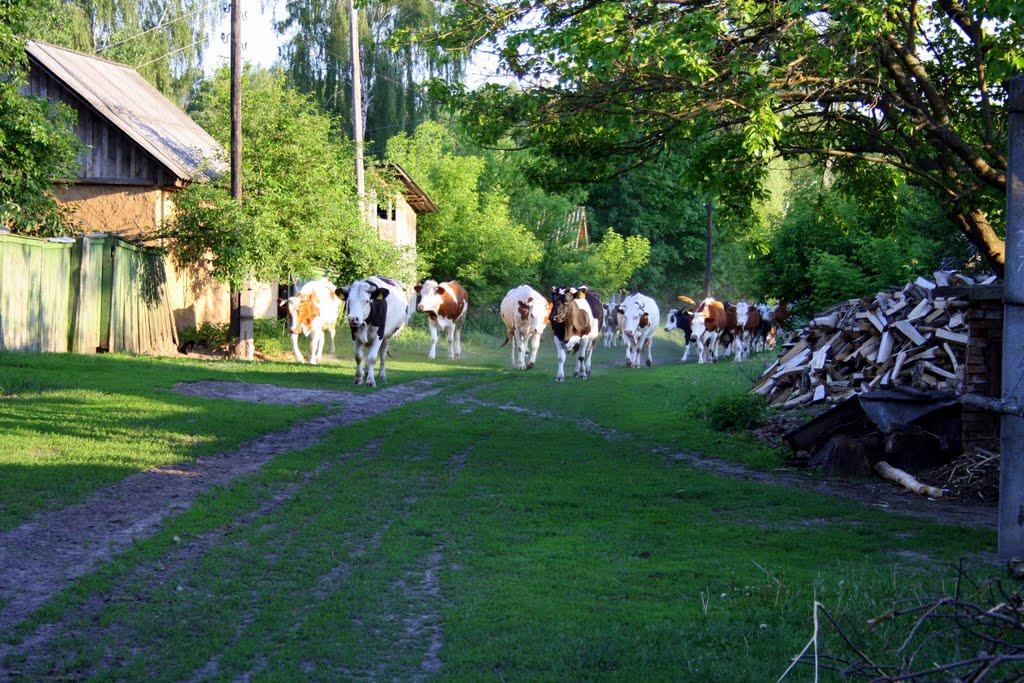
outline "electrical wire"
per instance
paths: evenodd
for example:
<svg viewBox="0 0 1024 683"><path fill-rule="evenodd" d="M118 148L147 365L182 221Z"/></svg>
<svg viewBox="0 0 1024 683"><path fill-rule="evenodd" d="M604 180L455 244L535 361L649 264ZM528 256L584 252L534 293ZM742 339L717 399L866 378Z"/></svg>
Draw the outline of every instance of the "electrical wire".
<svg viewBox="0 0 1024 683"><path fill-rule="evenodd" d="M189 45L177 48L140 64L136 65L136 70L153 63L159 61L172 55L189 49L198 45L206 40L205 36Z"/></svg>
<svg viewBox="0 0 1024 683"><path fill-rule="evenodd" d="M151 32L165 27L203 11L222 0L211 0L204 5L182 15L161 23L113 43L101 47L96 50L97 54L126 43Z"/></svg>

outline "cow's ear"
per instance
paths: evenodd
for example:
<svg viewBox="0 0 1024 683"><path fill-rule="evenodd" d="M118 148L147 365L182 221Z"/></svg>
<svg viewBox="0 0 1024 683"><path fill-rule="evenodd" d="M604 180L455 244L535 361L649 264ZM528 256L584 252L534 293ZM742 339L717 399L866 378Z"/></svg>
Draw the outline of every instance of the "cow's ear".
<svg viewBox="0 0 1024 683"><path fill-rule="evenodd" d="M527 298L526 304L531 304L534 300L532 296L531 296Z"/></svg>
<svg viewBox="0 0 1024 683"><path fill-rule="evenodd" d="M442 287L438 286L435 291L437 295L442 296L442 297L446 294L446 290Z"/></svg>
<svg viewBox="0 0 1024 683"><path fill-rule="evenodd" d="M347 288L339 287L334 292L343 300L347 300L349 291Z"/></svg>
<svg viewBox="0 0 1024 683"><path fill-rule="evenodd" d="M384 288L377 288L373 293L373 298L378 301L384 300L388 294L388 290Z"/></svg>
<svg viewBox="0 0 1024 683"><path fill-rule="evenodd" d="M617 312L624 315L625 313L625 308L620 306L619 308L618 306Z"/></svg>
<svg viewBox="0 0 1024 683"><path fill-rule="evenodd" d="M421 292L423 286L422 284L418 284L414 286L414 290L417 294Z"/></svg>

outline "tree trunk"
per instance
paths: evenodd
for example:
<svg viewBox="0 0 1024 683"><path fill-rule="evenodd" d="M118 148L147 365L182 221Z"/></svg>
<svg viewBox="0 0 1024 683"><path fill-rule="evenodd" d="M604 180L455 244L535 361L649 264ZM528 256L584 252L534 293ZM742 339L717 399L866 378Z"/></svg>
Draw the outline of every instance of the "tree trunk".
<svg viewBox="0 0 1024 683"><path fill-rule="evenodd" d="M972 243L998 276L1003 277L1005 262L1005 243L998 235L992 227L985 213L978 208L967 211L951 213L950 218Z"/></svg>
<svg viewBox="0 0 1024 683"><path fill-rule="evenodd" d="M710 297L712 288L712 271L713 249L713 202L710 200L705 203L706 215L705 256L704 293L704 298Z"/></svg>

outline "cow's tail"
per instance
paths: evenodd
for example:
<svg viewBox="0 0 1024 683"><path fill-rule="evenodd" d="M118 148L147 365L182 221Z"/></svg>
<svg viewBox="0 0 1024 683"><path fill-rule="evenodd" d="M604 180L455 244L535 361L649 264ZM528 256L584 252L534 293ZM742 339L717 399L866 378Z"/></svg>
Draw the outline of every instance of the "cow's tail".
<svg viewBox="0 0 1024 683"><path fill-rule="evenodd" d="M408 299L406 315L406 325L410 324L416 312L416 302L417 296L414 291Z"/></svg>
<svg viewBox="0 0 1024 683"><path fill-rule="evenodd" d="M508 344L512 337L512 332L511 330L507 330L505 338L503 342L498 348L499 350Z"/></svg>

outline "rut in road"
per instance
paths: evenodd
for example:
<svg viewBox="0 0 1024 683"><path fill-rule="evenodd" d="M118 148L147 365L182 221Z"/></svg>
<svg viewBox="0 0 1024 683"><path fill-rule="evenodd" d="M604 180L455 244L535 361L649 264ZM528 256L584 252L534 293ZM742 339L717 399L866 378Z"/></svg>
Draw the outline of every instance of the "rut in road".
<svg viewBox="0 0 1024 683"><path fill-rule="evenodd" d="M126 549L132 542L153 535L167 516L188 509L197 496L213 487L255 472L276 456L316 445L329 430L369 418L406 404L439 394L441 380L431 378L406 383L371 393L324 392L278 388L278 395L289 392L309 392L317 394L320 401L339 405L327 415L298 422L285 431L267 434L237 448L176 465L160 467L135 474L110 487L97 491L84 501L56 511L41 514L26 523L0 535L0 633L10 630L77 579ZM208 383L209 393L189 392L193 395L247 399L249 385L238 382Z"/></svg>

